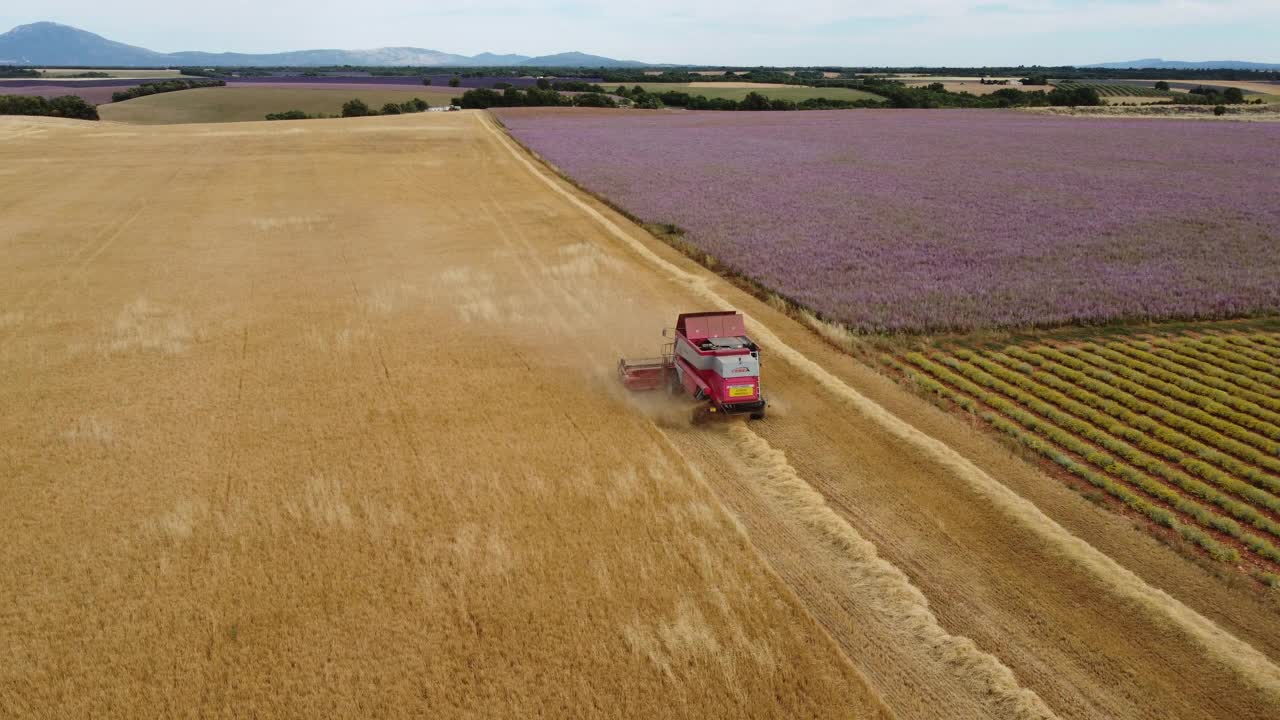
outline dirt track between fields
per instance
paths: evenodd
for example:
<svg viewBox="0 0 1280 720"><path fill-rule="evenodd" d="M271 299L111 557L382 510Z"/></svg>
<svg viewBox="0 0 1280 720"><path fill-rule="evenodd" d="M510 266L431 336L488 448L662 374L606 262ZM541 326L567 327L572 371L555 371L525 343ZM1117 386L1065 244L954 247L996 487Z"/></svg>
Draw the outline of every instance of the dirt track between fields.
<svg viewBox="0 0 1280 720"><path fill-rule="evenodd" d="M1274 601L1221 582L823 344L806 330L706 273L529 161L480 114L460 113L339 121L148 128L10 119L0 123L1 252L10 260L0 290L0 434L10 440L0 451L0 568L0 714L412 715L873 716L888 709L901 717L1264 717L1280 699L1280 626ZM764 347L771 418L744 428L691 428L661 400L624 397L610 377L618 354L651 355L675 313L721 300L746 310Z"/></svg>

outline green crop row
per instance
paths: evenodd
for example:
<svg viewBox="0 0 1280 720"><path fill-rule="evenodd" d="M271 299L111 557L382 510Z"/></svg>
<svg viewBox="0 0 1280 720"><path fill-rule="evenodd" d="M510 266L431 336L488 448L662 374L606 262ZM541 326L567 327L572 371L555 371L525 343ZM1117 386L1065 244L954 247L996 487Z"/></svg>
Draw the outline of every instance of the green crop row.
<svg viewBox="0 0 1280 720"><path fill-rule="evenodd" d="M1075 400L1056 390L1036 382L1033 378L968 351L956 351L956 356L968 361L993 377L1014 386L1019 391L1016 395L999 388L996 389L1039 412L1030 400L1045 401L1143 450L1175 463L1187 471L1231 493L1270 510L1280 512L1280 498L1234 477L1229 472L1242 475L1251 468L1221 454L1209 452L1226 472L1187 454L1183 451L1152 436L1150 430L1160 426L1146 417L1144 423L1136 423L1129 419L1122 420ZM1233 512L1234 516L1248 521L1256 527L1272 532L1270 526L1259 525L1251 515L1239 515ZM1190 488L1193 494L1208 497ZM1023 399L1024 392L1031 399ZM1140 430L1139 424L1149 428Z"/></svg>
<svg viewBox="0 0 1280 720"><path fill-rule="evenodd" d="M1215 346L1225 351L1237 353L1242 356L1262 363L1268 368L1268 374L1275 375L1277 371L1276 366L1278 359L1262 351L1236 341L1236 336L1206 336L1200 339L1202 343ZM1276 379L1277 386L1273 386L1275 390L1280 391L1280 378Z"/></svg>
<svg viewBox="0 0 1280 720"><path fill-rule="evenodd" d="M978 412L979 408L972 399L964 395L955 393L945 386L926 375L921 375L889 355L882 355L881 361L909 380L920 389L930 394L953 402L960 407L970 412Z"/></svg>
<svg viewBox="0 0 1280 720"><path fill-rule="evenodd" d="M1280 428L1275 427L1209 399L1199 397L1168 384L1153 379L1139 371L1091 354L1079 348L1065 347L1060 353L1085 366L1074 368L1107 382L1111 382L1165 408L1204 423L1215 422L1214 427L1224 433L1240 435L1240 440L1254 444L1272 455L1280 449L1275 441L1280 439Z"/></svg>
<svg viewBox="0 0 1280 720"><path fill-rule="evenodd" d="M1167 353L1179 357L1182 364L1199 363L1198 367L1208 366L1233 372L1265 385L1269 386L1276 381L1268 375L1253 368L1230 361L1218 356L1200 351L1195 348L1176 344L1163 340L1154 340L1151 344Z"/></svg>
<svg viewBox="0 0 1280 720"><path fill-rule="evenodd" d="M1280 474L1273 475L1238 459L1148 416L1048 372L1035 373L1034 379L1026 376L1026 382L1043 388L1041 395L1055 403L1057 397L1073 400L1080 406L1102 413L1116 421L1117 426L1124 429L1123 437L1133 440L1149 451L1157 451L1158 444L1171 447L1213 464L1258 488L1280 494ZM1029 377L1033 366L1002 353L988 351L985 356L1011 370ZM1251 448L1242 445L1230 448L1256 459L1266 459ZM1188 457L1178 462L1191 471L1204 475L1196 469L1194 459ZM1144 407L1144 402L1132 397L1131 406ZM1146 411L1158 416L1160 410L1152 408ZM1206 429L1202 436L1217 435ZM1219 438L1229 445L1234 442L1224 438ZM1280 473L1280 460L1274 464Z"/></svg>
<svg viewBox="0 0 1280 720"><path fill-rule="evenodd" d="M1274 385L1280 384L1280 377L1277 377L1274 363L1257 361L1240 355L1215 345L1194 340L1183 340L1175 344L1164 341L1156 341L1162 345L1168 344L1180 352L1221 366L1239 373L1257 373L1259 381Z"/></svg>
<svg viewBox="0 0 1280 720"><path fill-rule="evenodd" d="M1177 520L1175 515L1167 509L1153 504L1127 488L1075 461L1035 435L1025 432L1015 423L995 413L984 412L981 417L995 428L1014 438L1024 446L1042 455L1072 474L1097 487L1147 517L1158 525L1172 529L1185 539L1202 548L1215 560L1232 563L1239 562L1239 553L1232 547L1218 541L1200 529Z"/></svg>
<svg viewBox="0 0 1280 720"><path fill-rule="evenodd" d="M1273 398L1228 384L1229 390L1214 387L1208 384L1224 382L1207 377L1192 379L1183 374L1189 370L1183 367L1180 372L1165 369L1164 364L1178 366L1159 355L1154 355L1140 348L1113 342L1102 348L1089 344L1082 346L1087 350L1172 385L1187 393L1207 398L1252 416L1258 420L1270 425L1280 434L1280 429L1274 426L1280 422L1280 415L1271 409L1272 405L1280 409L1280 401Z"/></svg>
<svg viewBox="0 0 1280 720"><path fill-rule="evenodd" d="M994 407L992 399L1009 400L1040 415L1055 427L1103 448L1133 467L1160 478L1187 493L1219 507L1233 517L1280 539L1280 525L1247 504L1241 503L1176 469L1157 458L1134 447L1095 425L1069 414L965 361L944 356L934 359L976 384L999 395L978 396L980 400ZM1221 517L1196 504L1204 513L1195 515L1200 521L1235 537L1242 537L1243 529L1236 523L1225 524ZM1142 488L1160 499L1169 502L1171 497L1184 497L1150 477L1152 486L1160 486L1154 493L1144 484ZM1280 562L1280 551L1261 538L1255 538L1261 554ZM1036 430L1045 425L1038 421ZM1277 498L1268 497L1274 505Z"/></svg>
<svg viewBox="0 0 1280 720"><path fill-rule="evenodd" d="M1005 352L1018 359L1040 367L1075 385L1086 388L1135 412L1147 415L1169 427L1268 470L1280 472L1280 460L1272 456L1271 447L1256 448L1238 437L1257 438L1242 429L1203 413L1202 423L1166 409L1163 405L1164 398L1139 386L1131 388L1137 392L1128 392L1116 384L1126 382L1092 368L1086 364L1049 348L1041 347L1032 352L1019 347L1009 347ZM1088 370L1090 374L1070 366L1077 365Z"/></svg>
<svg viewBox="0 0 1280 720"><path fill-rule="evenodd" d="M1193 517L1202 516L1206 522L1214 520L1225 527L1234 526L1239 532L1239 525L1210 511L1198 503L1189 500L1157 482L1050 424L1042 422L1013 404L995 397L984 399L989 393L965 379L938 365L918 352L906 355L907 361L951 386L980 399L999 413L983 411L979 415L994 427L1012 436L1025 446L1036 451L1070 472L1115 497L1160 525L1175 529L1184 537L1200 546L1216 559L1234 562L1240 557L1234 549L1212 538L1208 533L1180 522L1172 512L1148 501L1125 486L1082 465L1028 431L1038 432L1053 443L1083 458L1106 474L1114 475L1151 493L1162 493L1169 496L1169 504Z"/></svg>
<svg viewBox="0 0 1280 720"><path fill-rule="evenodd" d="M1280 408L1280 399L1274 398L1267 394L1273 390L1268 384L1258 382L1242 374L1223 370L1217 367L1176 353L1171 350L1158 347L1142 342L1130 343L1111 343L1107 346L1163 368L1172 373L1179 374L1195 373L1199 375L1201 383L1228 392L1239 393L1241 397L1249 398L1260 405L1273 409Z"/></svg>
<svg viewBox="0 0 1280 720"><path fill-rule="evenodd" d="M1234 343L1266 354L1272 357L1280 357L1280 333L1268 333L1258 332L1256 333L1236 333L1220 336Z"/></svg>
<svg viewBox="0 0 1280 720"><path fill-rule="evenodd" d="M1271 355L1280 357L1280 335L1275 336L1262 333L1257 333L1248 336L1234 335L1230 337L1251 345Z"/></svg>
<svg viewBox="0 0 1280 720"><path fill-rule="evenodd" d="M1174 370L1184 372L1192 369L1197 374L1204 374L1247 390L1251 395L1264 397L1272 409L1280 408L1280 381L1271 379L1267 374L1247 368L1235 370L1225 368L1220 360L1207 362L1193 358L1175 346L1164 346L1135 341L1131 345L1177 366ZM1229 357L1231 353L1245 349L1229 345L1220 349ZM1265 353L1255 353L1264 357Z"/></svg>

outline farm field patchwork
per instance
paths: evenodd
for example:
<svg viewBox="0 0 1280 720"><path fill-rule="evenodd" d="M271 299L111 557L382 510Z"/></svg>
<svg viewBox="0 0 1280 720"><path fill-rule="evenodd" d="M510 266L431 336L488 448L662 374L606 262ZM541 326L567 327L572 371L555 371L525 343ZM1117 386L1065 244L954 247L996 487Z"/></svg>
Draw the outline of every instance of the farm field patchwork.
<svg viewBox="0 0 1280 720"><path fill-rule="evenodd" d="M1098 340L968 347L958 345L883 358L896 372L919 387L982 419L993 430L1007 435L1063 474L1195 546L1214 559L1248 567L1262 582L1280 587L1280 330Z"/></svg>
<svg viewBox="0 0 1280 720"><path fill-rule="evenodd" d="M83 80L88 78L78 78L74 76L89 73L105 73L111 78L134 79L169 79L195 76L184 76L179 69L147 69L125 68L49 68L39 70L43 78L62 78L70 80Z"/></svg>
<svg viewBox="0 0 1280 720"><path fill-rule="evenodd" d="M1012 88L1027 91L1043 89L1029 86L1024 86L1019 83L1019 78L999 77L989 78L997 81L1004 80L1008 84L982 84L979 77L951 76L910 76L896 78L908 86L920 87L935 83L942 83L947 91L954 92L964 92L976 95L988 95L1002 89Z"/></svg>
<svg viewBox="0 0 1280 720"><path fill-rule="evenodd" d="M0 606L15 609L0 620L0 716L162 715L174 707L235 715L554 716L579 706L607 716L913 717L1262 717L1280 698L1280 615L1260 592L1241 592L1015 457L990 438L842 354L774 308L703 268L535 164L481 112L313 121L140 127L34 118L0 118L0 180L8 205L0 302L0 489ZM686 407L622 394L613 373L617 356L651 352L679 310L738 307L768 361L769 419L749 425L690 427Z"/></svg>
<svg viewBox="0 0 1280 720"><path fill-rule="evenodd" d="M435 106L446 106L457 93L422 86L404 88L375 85L343 85L336 87L253 86L203 88L148 96L100 107L102 120L147 125L256 121L263 120L266 114L298 109L309 114L339 115L344 102L358 97L375 110L388 102L401 103L418 97Z"/></svg>
<svg viewBox="0 0 1280 720"><path fill-rule="evenodd" d="M1262 160L1280 155L1280 126L1260 123L1154 123L1140 120L1089 121L1001 111L881 110L782 113L646 112L615 114L537 109L503 109L496 113L516 137L578 182L646 222L674 224L687 231L685 239L725 269L742 274L828 318L864 331L931 331L1196 317L1218 318L1280 311L1280 209L1269 192L1280 183L1280 166Z"/></svg>

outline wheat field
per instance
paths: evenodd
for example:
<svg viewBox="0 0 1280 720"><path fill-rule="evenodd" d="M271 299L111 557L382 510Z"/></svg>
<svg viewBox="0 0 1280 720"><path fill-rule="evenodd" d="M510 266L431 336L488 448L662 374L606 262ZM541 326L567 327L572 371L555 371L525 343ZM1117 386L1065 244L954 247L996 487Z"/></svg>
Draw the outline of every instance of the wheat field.
<svg viewBox="0 0 1280 720"><path fill-rule="evenodd" d="M611 366L619 331L657 339L665 312L640 286L622 283L632 261L589 242L592 226L553 204L468 113L416 118L135 129L60 121L4 120L0 137L0 179L6 210L0 245L7 260L0 289L0 535L0 716L448 716L880 716L882 707L842 653L769 568L706 487L661 443L645 415L629 412L598 368Z"/></svg>

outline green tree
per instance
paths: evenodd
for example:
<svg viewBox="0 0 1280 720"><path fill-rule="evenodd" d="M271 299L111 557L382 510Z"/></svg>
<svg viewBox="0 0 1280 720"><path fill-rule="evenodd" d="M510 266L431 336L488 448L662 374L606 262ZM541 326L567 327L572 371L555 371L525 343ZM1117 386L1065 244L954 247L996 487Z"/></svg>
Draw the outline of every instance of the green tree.
<svg viewBox="0 0 1280 720"><path fill-rule="evenodd" d="M432 83L432 78L430 77L424 77L422 83L425 86L430 86Z"/></svg>
<svg viewBox="0 0 1280 720"><path fill-rule="evenodd" d="M455 104L465 109L486 109L492 107L500 107L505 104L503 95L489 88L477 88L466 91L460 98L455 100Z"/></svg>
<svg viewBox="0 0 1280 720"><path fill-rule="evenodd" d="M366 103L359 99L353 99L343 104L342 109L342 117L362 117L370 114L370 110Z"/></svg>
<svg viewBox="0 0 1280 720"><path fill-rule="evenodd" d="M771 109L769 99L765 96L757 92L752 91L745 96L738 104L741 110L761 111Z"/></svg>
<svg viewBox="0 0 1280 720"><path fill-rule="evenodd" d="M48 116L88 120L99 120L96 107L77 96L72 95L56 97L49 99L38 96L22 96L0 95L0 115Z"/></svg>
<svg viewBox="0 0 1280 720"><path fill-rule="evenodd" d="M380 114L385 115L401 114L401 106L392 102L387 102L381 109Z"/></svg>
<svg viewBox="0 0 1280 720"><path fill-rule="evenodd" d="M653 94L646 93L639 97L633 99L635 109L662 109L665 105L658 96Z"/></svg>
<svg viewBox="0 0 1280 720"><path fill-rule="evenodd" d="M460 86L460 78L457 77L449 78L448 85L455 88Z"/></svg>
<svg viewBox="0 0 1280 720"><path fill-rule="evenodd" d="M279 120L296 120L309 119L309 116L305 112L298 110L290 110L285 112L268 114L265 116L266 120L272 121Z"/></svg>
<svg viewBox="0 0 1280 720"><path fill-rule="evenodd" d="M1099 106L1105 104L1096 89L1089 87L1072 85L1057 87L1047 94L1047 99L1052 106Z"/></svg>
<svg viewBox="0 0 1280 720"><path fill-rule="evenodd" d="M1241 104L1245 102L1243 92L1240 88L1230 87L1223 92L1223 102L1230 104Z"/></svg>
<svg viewBox="0 0 1280 720"><path fill-rule="evenodd" d="M613 99L606 95L598 93L582 93L573 97L573 105L581 107L602 107L613 108L618 106Z"/></svg>
<svg viewBox="0 0 1280 720"><path fill-rule="evenodd" d="M1169 91L1170 87L1169 83L1165 81L1159 81L1154 84L1154 90L1165 91Z"/></svg>

